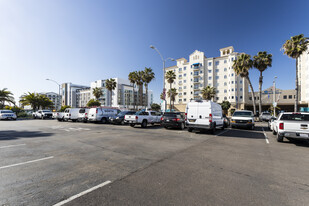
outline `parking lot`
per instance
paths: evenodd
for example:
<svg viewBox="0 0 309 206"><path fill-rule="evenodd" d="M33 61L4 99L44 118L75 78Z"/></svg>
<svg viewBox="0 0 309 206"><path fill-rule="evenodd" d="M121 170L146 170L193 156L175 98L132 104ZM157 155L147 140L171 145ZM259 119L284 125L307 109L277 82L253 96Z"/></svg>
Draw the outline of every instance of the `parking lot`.
<svg viewBox="0 0 309 206"><path fill-rule="evenodd" d="M20 120L16 121L0 121L0 205L69 205L308 205L309 199L309 144L303 141L278 143L273 135L267 129L267 123L257 123L255 130L228 129L216 131L215 135L205 132L190 133L185 130L167 130L159 126L144 128L121 125L63 122L59 122L55 120Z"/></svg>

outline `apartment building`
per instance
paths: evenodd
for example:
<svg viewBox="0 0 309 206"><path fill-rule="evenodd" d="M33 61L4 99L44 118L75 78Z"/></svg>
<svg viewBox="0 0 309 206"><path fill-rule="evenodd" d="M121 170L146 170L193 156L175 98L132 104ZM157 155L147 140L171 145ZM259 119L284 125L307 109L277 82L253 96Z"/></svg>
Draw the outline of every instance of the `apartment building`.
<svg viewBox="0 0 309 206"><path fill-rule="evenodd" d="M305 104L308 108L309 106L309 47L306 52L302 52L304 53L299 57L298 62L298 71L299 83L298 81L299 87L299 96L300 104Z"/></svg>
<svg viewBox="0 0 309 206"><path fill-rule="evenodd" d="M61 90L62 92L62 106L67 105L68 105L74 108L75 107L77 107L77 91L81 89L89 89L89 86L80 85L69 83L64 83L60 86L62 86Z"/></svg>
<svg viewBox="0 0 309 206"><path fill-rule="evenodd" d="M139 104L138 97L138 88L134 85L134 95L133 92L133 86L128 80L119 78L114 78L116 83L116 88L112 92L112 96L110 91L106 89L105 82L107 80L99 80L92 82L88 88L83 88L76 90L76 107L86 107L86 106L90 99L95 99L93 92L92 92L94 88L101 88L103 95L98 98L102 106L109 106L116 107L120 108L133 109L134 105L134 100L139 109L143 107L140 102ZM153 102L153 93L150 89L148 92L148 108ZM146 95L143 91L143 105L147 104L146 103Z"/></svg>
<svg viewBox="0 0 309 206"><path fill-rule="evenodd" d="M189 57L189 62L184 58L177 59L177 64L174 66L166 68L166 72L171 70L175 72L176 78L171 88L176 88L178 93L175 103L175 107L182 111L187 103L192 99L202 99L201 90L208 85L216 88L217 93L213 101L220 103L225 100L229 101L235 108L244 108L246 99L248 94L248 84L246 80L236 75L232 67L234 61L240 53L235 52L233 47L231 46L220 49L220 57L209 57L207 58L203 52L196 50ZM167 92L170 88L170 84L166 81L165 83ZM168 103L169 101L169 96L165 96Z"/></svg>
<svg viewBox="0 0 309 206"><path fill-rule="evenodd" d="M54 106L55 109L58 110L61 108L61 97L62 99L61 95L59 96L60 95L54 92L40 92L42 93L38 93L44 95L47 97L53 102Z"/></svg>

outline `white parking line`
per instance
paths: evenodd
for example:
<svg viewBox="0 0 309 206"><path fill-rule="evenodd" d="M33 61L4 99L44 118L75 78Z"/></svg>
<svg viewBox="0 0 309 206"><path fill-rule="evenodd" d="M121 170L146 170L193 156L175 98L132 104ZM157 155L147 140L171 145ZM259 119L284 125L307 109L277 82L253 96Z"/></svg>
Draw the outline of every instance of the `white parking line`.
<svg viewBox="0 0 309 206"><path fill-rule="evenodd" d="M25 144L19 144L15 145L10 145L4 146L0 146L0 149L7 148L15 147L27 145Z"/></svg>
<svg viewBox="0 0 309 206"><path fill-rule="evenodd" d="M263 132L265 137L266 143L269 144L269 141L266 133L263 127L262 128Z"/></svg>
<svg viewBox="0 0 309 206"><path fill-rule="evenodd" d="M3 169L17 166L31 163L40 161L49 159L54 158L54 156L50 156L50 157L43 158L29 161L24 162L10 165L0 167L0 169Z"/></svg>
<svg viewBox="0 0 309 206"><path fill-rule="evenodd" d="M229 131L230 130L227 130L223 131L220 133L215 136L219 136Z"/></svg>
<svg viewBox="0 0 309 206"><path fill-rule="evenodd" d="M111 181L108 181L104 182L96 186L82 192L76 195L72 196L69 198L58 203L52 206L60 206L65 204L77 198L82 196L99 188L109 184L111 183Z"/></svg>

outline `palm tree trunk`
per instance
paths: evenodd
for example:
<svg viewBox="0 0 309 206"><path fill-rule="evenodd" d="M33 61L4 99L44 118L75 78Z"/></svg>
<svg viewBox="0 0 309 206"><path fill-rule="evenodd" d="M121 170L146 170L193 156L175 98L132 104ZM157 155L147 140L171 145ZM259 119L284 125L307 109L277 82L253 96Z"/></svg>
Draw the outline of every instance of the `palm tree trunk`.
<svg viewBox="0 0 309 206"><path fill-rule="evenodd" d="M295 90L296 94L295 95L295 99L294 112L297 112L298 108L298 58L296 58L296 79L295 81L296 85Z"/></svg>
<svg viewBox="0 0 309 206"><path fill-rule="evenodd" d="M172 83L170 83L170 113L171 111L171 106L172 108L171 99L171 93Z"/></svg>
<svg viewBox="0 0 309 206"><path fill-rule="evenodd" d="M254 93L254 90L250 80L249 77L246 77L248 81L249 85L251 89L251 93L253 104L253 112L255 116L256 114L256 105Z"/></svg>
<svg viewBox="0 0 309 206"><path fill-rule="evenodd" d="M263 80L262 71L260 71L259 84L259 114L261 114L262 110L262 86Z"/></svg>

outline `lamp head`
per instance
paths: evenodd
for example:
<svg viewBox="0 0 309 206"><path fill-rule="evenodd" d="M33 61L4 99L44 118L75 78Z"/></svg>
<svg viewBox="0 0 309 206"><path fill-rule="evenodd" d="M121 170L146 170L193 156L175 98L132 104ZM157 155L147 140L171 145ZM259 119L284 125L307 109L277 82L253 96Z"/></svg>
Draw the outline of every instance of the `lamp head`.
<svg viewBox="0 0 309 206"><path fill-rule="evenodd" d="M150 45L151 50L152 49L156 49L155 48L153 45Z"/></svg>

